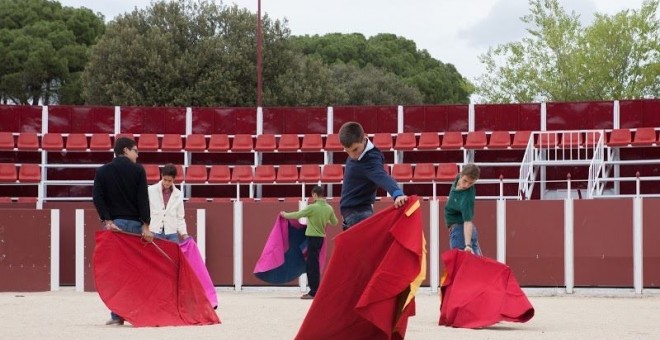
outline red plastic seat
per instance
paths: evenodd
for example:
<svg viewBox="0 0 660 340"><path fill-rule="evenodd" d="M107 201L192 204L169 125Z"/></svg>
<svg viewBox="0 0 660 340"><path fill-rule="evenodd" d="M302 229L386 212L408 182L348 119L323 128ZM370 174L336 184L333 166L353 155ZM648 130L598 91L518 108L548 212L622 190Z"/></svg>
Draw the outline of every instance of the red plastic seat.
<svg viewBox="0 0 660 340"><path fill-rule="evenodd" d="M230 183L231 177L230 168L226 165L213 165L210 170L208 179L208 183L215 183L213 184L222 183Z"/></svg>
<svg viewBox="0 0 660 340"><path fill-rule="evenodd" d="M16 182L17 178L17 172L16 165L13 163L0 163L0 182L7 183L12 183Z"/></svg>
<svg viewBox="0 0 660 340"><path fill-rule="evenodd" d="M159 143L158 138L156 134L144 133L138 138L138 142L137 147L140 152L147 151L157 151L159 148Z"/></svg>
<svg viewBox="0 0 660 340"><path fill-rule="evenodd" d="M458 167L456 163L440 163L438 167L437 172L436 179L440 181L444 181L453 182L458 174Z"/></svg>
<svg viewBox="0 0 660 340"><path fill-rule="evenodd" d="M403 150L401 151L409 150L413 150L417 146L417 142L415 136L415 134L411 132L408 132L404 133L399 133L397 136L394 148L396 150Z"/></svg>
<svg viewBox="0 0 660 340"><path fill-rule="evenodd" d="M255 151L266 152L273 152L276 148L276 138L274 134L263 134L257 136L256 141L254 148ZM236 146L236 139L237 135L234 140ZM246 150L241 150L244 151Z"/></svg>
<svg viewBox="0 0 660 340"><path fill-rule="evenodd" d="M232 152L248 152L252 151L253 147L253 140L251 135L247 134L238 134L234 136L233 140L232 149L231 147ZM273 143L273 150L274 148L274 141Z"/></svg>
<svg viewBox="0 0 660 340"><path fill-rule="evenodd" d="M175 183L180 183L183 181L185 174L185 170L183 166L179 164L176 164L175 166L177 170L177 174L174 180Z"/></svg>
<svg viewBox="0 0 660 340"><path fill-rule="evenodd" d="M112 149L112 145L110 135L106 133L93 133L90 139L90 143L89 147L91 151L108 151ZM42 144L43 146L43 139Z"/></svg>
<svg viewBox="0 0 660 340"><path fill-rule="evenodd" d="M207 170L205 165L190 165L187 169L185 176L185 183L205 183L208 177Z"/></svg>
<svg viewBox="0 0 660 340"><path fill-rule="evenodd" d="M491 149L508 149L511 145L511 137L509 131L493 131L490 137L488 148Z"/></svg>
<svg viewBox="0 0 660 340"><path fill-rule="evenodd" d="M187 202L190 203L207 203L208 201L209 200L205 197L190 197Z"/></svg>
<svg viewBox="0 0 660 340"><path fill-rule="evenodd" d="M257 183L271 183L275 182L276 177L276 173L274 165L259 165L255 167L254 182Z"/></svg>
<svg viewBox="0 0 660 340"><path fill-rule="evenodd" d="M47 133L42 136L42 149L46 151L60 151L64 148L63 139L62 135L59 133Z"/></svg>
<svg viewBox="0 0 660 340"><path fill-rule="evenodd" d="M387 151L391 150L393 146L392 137L390 133L375 133L372 142L376 148L380 149L382 151Z"/></svg>
<svg viewBox="0 0 660 340"><path fill-rule="evenodd" d="M161 144L161 150L164 151L181 151L183 148L183 144L182 140L181 135L177 134L165 134L162 139Z"/></svg>
<svg viewBox="0 0 660 340"><path fill-rule="evenodd" d="M17 142L17 147L19 151L37 151L39 148L39 142L38 137L36 132L21 132L18 137Z"/></svg>
<svg viewBox="0 0 660 340"><path fill-rule="evenodd" d="M159 181L160 179L160 170L157 164L143 164L143 166L145 170L148 184L153 184Z"/></svg>
<svg viewBox="0 0 660 340"><path fill-rule="evenodd" d="M540 148L544 149L555 148L558 144L557 132L549 131L543 131L538 133L538 138L535 144L536 148Z"/></svg>
<svg viewBox="0 0 660 340"><path fill-rule="evenodd" d="M1 196L0 199L0 203L12 203L12 198L10 197L5 196Z"/></svg>
<svg viewBox="0 0 660 340"><path fill-rule="evenodd" d="M17 202L15 203L24 203L33 204L37 203L38 199L37 197L17 197Z"/></svg>
<svg viewBox="0 0 660 340"><path fill-rule="evenodd" d="M441 149L459 149L463 147L463 139L461 131L445 131L444 135L442 140Z"/></svg>
<svg viewBox="0 0 660 340"><path fill-rule="evenodd" d="M467 149L484 149L487 145L487 137L486 132L482 130L483 131L470 131L467 136L465 146L463 146Z"/></svg>
<svg viewBox="0 0 660 340"><path fill-rule="evenodd" d="M224 134L212 134L209 141L208 150L210 152L227 152L230 148L230 144L228 135Z"/></svg>
<svg viewBox="0 0 660 340"><path fill-rule="evenodd" d="M284 134L280 136L278 147L278 151L297 151L300 147L300 142L299 137L295 134Z"/></svg>
<svg viewBox="0 0 660 340"><path fill-rule="evenodd" d="M206 149L206 140L205 135L201 134L191 134L186 137L185 147L185 151L194 152L198 152L205 151Z"/></svg>
<svg viewBox="0 0 660 340"><path fill-rule="evenodd" d="M326 137L326 139L324 149L327 151L344 151L344 148L339 139L339 135L337 134L331 134Z"/></svg>
<svg viewBox="0 0 660 340"><path fill-rule="evenodd" d="M88 148L88 141L86 136L82 133L72 133L67 136L66 141L66 151L86 151Z"/></svg>
<svg viewBox="0 0 660 340"><path fill-rule="evenodd" d="M531 131L516 131L514 135L513 141L511 147L514 148L520 149L521 148L526 148L528 144L531 137Z"/></svg>
<svg viewBox="0 0 660 340"><path fill-rule="evenodd" d="M644 127L642 128L637 128L632 145L639 146L649 146L654 144L657 140L657 135L654 127Z"/></svg>
<svg viewBox="0 0 660 340"><path fill-rule="evenodd" d="M601 132L599 131L587 131L586 133L586 137L585 146L588 147L592 147L597 144L599 140L601 137Z"/></svg>
<svg viewBox="0 0 660 340"><path fill-rule="evenodd" d="M303 164L301 167L299 177L299 181L307 183L320 181L321 175L320 169L319 165L313 164Z"/></svg>
<svg viewBox="0 0 660 340"><path fill-rule="evenodd" d="M340 164L327 164L323 166L321 177L321 181L325 183L332 183L341 182L343 179L343 166Z"/></svg>
<svg viewBox="0 0 660 340"><path fill-rule="evenodd" d="M607 145L612 147L617 146L626 146L630 145L632 141L631 132L629 129L615 129L611 131Z"/></svg>
<svg viewBox="0 0 660 340"><path fill-rule="evenodd" d="M41 181L41 167L37 164L26 164L21 165L18 175L19 182L24 183L37 183Z"/></svg>
<svg viewBox="0 0 660 340"><path fill-rule="evenodd" d="M403 182L407 182L411 180L413 175L413 172L412 165L408 163L401 163L397 164L394 164L392 168L392 176L396 181Z"/></svg>
<svg viewBox="0 0 660 340"><path fill-rule="evenodd" d="M414 167L414 171L412 179L413 182L430 182L434 180L436 175L436 170L434 164L430 163L419 163Z"/></svg>
<svg viewBox="0 0 660 340"><path fill-rule="evenodd" d="M285 183L294 183L298 181L298 170L296 165L292 164L286 164L284 165L280 165L277 172L277 177L275 181Z"/></svg>
<svg viewBox="0 0 660 340"><path fill-rule="evenodd" d="M0 150L13 150L15 146L14 138L12 133L10 132L0 132Z"/></svg>
<svg viewBox="0 0 660 340"><path fill-rule="evenodd" d="M135 138L133 134L131 133L120 133L115 135L115 141L119 138L127 138L135 140Z"/></svg>
<svg viewBox="0 0 660 340"><path fill-rule="evenodd" d="M561 142L559 143L559 147L564 148L576 148L582 146L583 142L583 134L579 132L565 132L567 133L562 133Z"/></svg>
<svg viewBox="0 0 660 340"><path fill-rule="evenodd" d="M439 145L439 137L438 133L434 132L421 132L419 140L417 147L418 150L434 150L438 149Z"/></svg>
<svg viewBox="0 0 660 340"><path fill-rule="evenodd" d="M236 165L233 170L232 175L231 182L236 183L249 183L253 181L253 171L252 166L248 165Z"/></svg>
<svg viewBox="0 0 660 340"><path fill-rule="evenodd" d="M322 138L320 134L305 134L303 137L301 150L304 151L321 151L323 148L323 142Z"/></svg>

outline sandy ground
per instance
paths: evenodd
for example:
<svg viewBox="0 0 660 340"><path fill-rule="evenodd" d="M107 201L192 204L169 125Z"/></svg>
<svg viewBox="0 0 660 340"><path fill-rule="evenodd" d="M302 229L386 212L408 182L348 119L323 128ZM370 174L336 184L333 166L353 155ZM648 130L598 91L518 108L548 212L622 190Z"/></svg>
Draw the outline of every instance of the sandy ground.
<svg viewBox="0 0 660 340"><path fill-rule="evenodd" d="M220 306L217 311L222 321L221 325L153 328L134 328L129 325L121 326L105 326L104 322L108 319L107 310L96 293L77 293L67 287L57 292L33 293L0 293L0 339L159 339L293 339L312 301L298 299L300 295L297 291L251 291L235 292L222 290L218 292ZM474 330L443 327L437 325L439 314L439 300L437 294L422 290L417 297L417 315L410 320L406 339L645 339L660 339L660 294L645 294L641 296L626 293L608 297L601 294L581 294L549 296L528 292L536 311L535 317L526 324L503 323L484 329Z"/></svg>

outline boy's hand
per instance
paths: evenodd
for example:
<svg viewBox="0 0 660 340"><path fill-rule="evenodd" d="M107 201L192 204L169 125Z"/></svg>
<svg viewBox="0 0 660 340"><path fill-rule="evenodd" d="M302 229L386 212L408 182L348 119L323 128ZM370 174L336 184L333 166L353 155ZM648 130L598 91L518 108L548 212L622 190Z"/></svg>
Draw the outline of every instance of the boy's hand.
<svg viewBox="0 0 660 340"><path fill-rule="evenodd" d="M407 201L408 197L405 195L401 195L396 198L394 202L394 206L397 208L402 207Z"/></svg>
<svg viewBox="0 0 660 340"><path fill-rule="evenodd" d="M281 217L285 217L286 212L284 211L280 211L280 215Z"/></svg>

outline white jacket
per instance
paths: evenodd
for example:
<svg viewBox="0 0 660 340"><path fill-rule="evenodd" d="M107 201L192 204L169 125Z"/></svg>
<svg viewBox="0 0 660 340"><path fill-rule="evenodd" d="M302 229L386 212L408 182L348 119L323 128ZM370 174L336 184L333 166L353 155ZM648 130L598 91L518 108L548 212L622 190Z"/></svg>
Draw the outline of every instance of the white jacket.
<svg viewBox="0 0 660 340"><path fill-rule="evenodd" d="M181 235L187 234L183 197L182 192L173 185L173 191L168 202L167 206L165 206L162 191L162 180L157 183L149 186L148 191L151 220L149 227L152 232L156 233L160 233L164 228L165 234L173 234L178 232Z"/></svg>

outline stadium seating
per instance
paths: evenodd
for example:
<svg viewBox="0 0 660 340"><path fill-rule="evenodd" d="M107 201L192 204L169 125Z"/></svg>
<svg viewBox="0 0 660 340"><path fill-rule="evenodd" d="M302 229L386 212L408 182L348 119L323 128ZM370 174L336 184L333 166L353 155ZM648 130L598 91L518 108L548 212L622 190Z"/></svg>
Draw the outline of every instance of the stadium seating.
<svg viewBox="0 0 660 340"><path fill-rule="evenodd" d="M320 134L305 134L303 137L302 145L301 150L304 151L321 151L323 148L323 142L322 138Z"/></svg>
<svg viewBox="0 0 660 340"><path fill-rule="evenodd" d="M112 145L110 135L106 133L93 133L90 139L90 143L89 148L92 151L108 151L112 149ZM43 139L42 142L43 145Z"/></svg>
<svg viewBox="0 0 660 340"><path fill-rule="evenodd" d="M161 150L164 151L179 151L183 149L183 145L181 137L181 135L177 134L165 134L162 139L161 144Z"/></svg>
<svg viewBox="0 0 660 340"><path fill-rule="evenodd" d="M293 134L285 134L280 137L277 150L280 151L297 151L300 147L300 143L299 138L297 135Z"/></svg>
<svg viewBox="0 0 660 340"><path fill-rule="evenodd" d="M395 150L406 151L414 150L417 145L415 134L411 132L401 133L397 135L395 144L394 148Z"/></svg>
<svg viewBox="0 0 660 340"><path fill-rule="evenodd" d="M17 147L19 151L37 151L39 148L39 141L38 136L36 132L21 132L18 137L17 142Z"/></svg>

